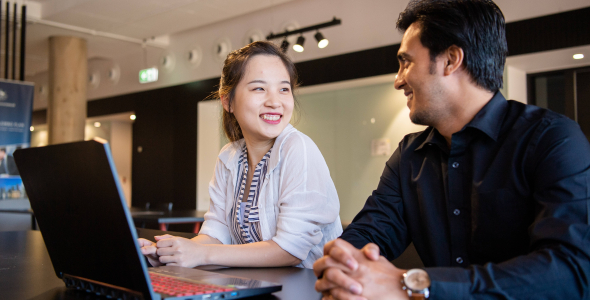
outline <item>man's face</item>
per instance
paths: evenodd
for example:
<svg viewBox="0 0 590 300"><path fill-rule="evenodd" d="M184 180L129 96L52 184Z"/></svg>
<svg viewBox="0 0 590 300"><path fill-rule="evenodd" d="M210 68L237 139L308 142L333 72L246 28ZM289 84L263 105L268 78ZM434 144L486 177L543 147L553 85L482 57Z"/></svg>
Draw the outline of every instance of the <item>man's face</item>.
<svg viewBox="0 0 590 300"><path fill-rule="evenodd" d="M0 150L0 160L3 160L6 154L7 153L3 150Z"/></svg>
<svg viewBox="0 0 590 300"><path fill-rule="evenodd" d="M420 40L421 26L414 22L406 31L403 37L400 48L398 52L398 57L400 68L395 83L395 88L403 91L407 98L407 104L410 109L410 118L413 123L421 125L436 126L446 116L448 108L444 100L444 86L442 82L442 70L436 69L444 64L438 60L435 62L431 61L429 49L423 46Z"/></svg>

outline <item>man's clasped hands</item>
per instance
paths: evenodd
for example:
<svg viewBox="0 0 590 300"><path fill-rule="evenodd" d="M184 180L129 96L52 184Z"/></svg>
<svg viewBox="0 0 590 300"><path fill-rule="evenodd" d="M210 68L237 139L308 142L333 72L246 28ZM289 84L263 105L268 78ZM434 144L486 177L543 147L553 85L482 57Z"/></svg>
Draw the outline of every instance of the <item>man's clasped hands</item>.
<svg viewBox="0 0 590 300"><path fill-rule="evenodd" d="M326 244L324 248L324 256L316 261L313 267L315 274L318 278L315 285L315 289L323 294L323 300L330 299L350 300L355 299L408 299L408 295L402 288L401 280L406 270L398 269L384 257L380 255L379 247L372 243L368 244L360 250L357 249L349 243L341 239L336 239Z"/></svg>

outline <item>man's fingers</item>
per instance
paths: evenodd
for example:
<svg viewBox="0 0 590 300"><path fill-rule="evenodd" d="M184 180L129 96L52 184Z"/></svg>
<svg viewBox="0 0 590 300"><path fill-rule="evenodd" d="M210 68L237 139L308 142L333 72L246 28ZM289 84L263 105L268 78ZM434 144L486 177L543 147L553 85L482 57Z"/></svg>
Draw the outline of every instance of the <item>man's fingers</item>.
<svg viewBox="0 0 590 300"><path fill-rule="evenodd" d="M330 291L330 292L333 299L344 300L366 300L366 298L356 295L352 294L348 291L344 289L340 288L335 288Z"/></svg>
<svg viewBox="0 0 590 300"><path fill-rule="evenodd" d="M164 247L166 248L157 248L156 253L159 256L170 256L176 254L176 250L169 247Z"/></svg>
<svg viewBox="0 0 590 300"><path fill-rule="evenodd" d="M380 255L380 251L379 247L375 244L374 243L370 243L366 245L365 245L361 250L365 256L371 260L376 261L379 259Z"/></svg>
<svg viewBox="0 0 590 300"><path fill-rule="evenodd" d="M330 256L323 256L314 263L313 267L314 273L318 279L319 278L322 277L325 270L329 268L336 268L341 270L345 272L352 272L353 270L349 267L337 261Z"/></svg>
<svg viewBox="0 0 590 300"><path fill-rule="evenodd" d="M327 294L329 294L329 290L336 287L336 285L332 283L328 280L326 278L322 278L317 280L314 287L316 291L320 292L326 295Z"/></svg>
<svg viewBox="0 0 590 300"><path fill-rule="evenodd" d="M336 240L334 240L327 242L324 246L324 255L328 255L329 252L334 245L335 241Z"/></svg>
<svg viewBox="0 0 590 300"><path fill-rule="evenodd" d="M336 287L340 287L348 291L353 294L360 295L363 289L361 284L351 278L347 275L342 272L342 270L334 268L328 268L324 273L324 279L328 281L328 283L323 283L326 285L321 285L320 288L330 285L335 285Z"/></svg>
<svg viewBox="0 0 590 300"><path fill-rule="evenodd" d="M331 248L329 255L334 261L343 265L344 265L353 271L357 269L358 267L358 262L353 257L351 253L343 248L339 246L336 246Z"/></svg>

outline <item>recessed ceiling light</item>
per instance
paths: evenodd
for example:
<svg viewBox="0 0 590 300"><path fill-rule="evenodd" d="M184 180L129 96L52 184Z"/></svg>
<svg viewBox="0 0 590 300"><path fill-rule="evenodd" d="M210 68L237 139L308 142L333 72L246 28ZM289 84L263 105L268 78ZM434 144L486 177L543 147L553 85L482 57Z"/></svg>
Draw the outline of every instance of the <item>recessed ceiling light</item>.
<svg viewBox="0 0 590 300"><path fill-rule="evenodd" d="M94 122L94 126L98 128L99 127L101 127L101 123L99 122Z"/></svg>
<svg viewBox="0 0 590 300"><path fill-rule="evenodd" d="M573 57L575 59L582 59L584 58L584 54L574 54Z"/></svg>
<svg viewBox="0 0 590 300"><path fill-rule="evenodd" d="M30 131L33 132L34 130L34 126L30 126Z"/></svg>
<svg viewBox="0 0 590 300"><path fill-rule="evenodd" d="M132 120L136 120L136 115L132 114L134 115L130 115L130 119Z"/></svg>

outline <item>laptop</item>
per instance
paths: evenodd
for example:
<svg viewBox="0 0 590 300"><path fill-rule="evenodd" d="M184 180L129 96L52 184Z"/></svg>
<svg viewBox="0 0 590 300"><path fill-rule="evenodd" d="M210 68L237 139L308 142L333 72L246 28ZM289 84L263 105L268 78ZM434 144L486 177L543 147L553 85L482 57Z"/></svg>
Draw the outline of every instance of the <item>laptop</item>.
<svg viewBox="0 0 590 300"><path fill-rule="evenodd" d="M281 291L282 285L251 279L234 277L202 270L170 266L150 267L141 253L137 240L138 236L120 184L108 143L96 140L16 150L14 156L49 255L57 276L62 279L67 287L117 299L149 300L154 299L235 299Z"/></svg>

